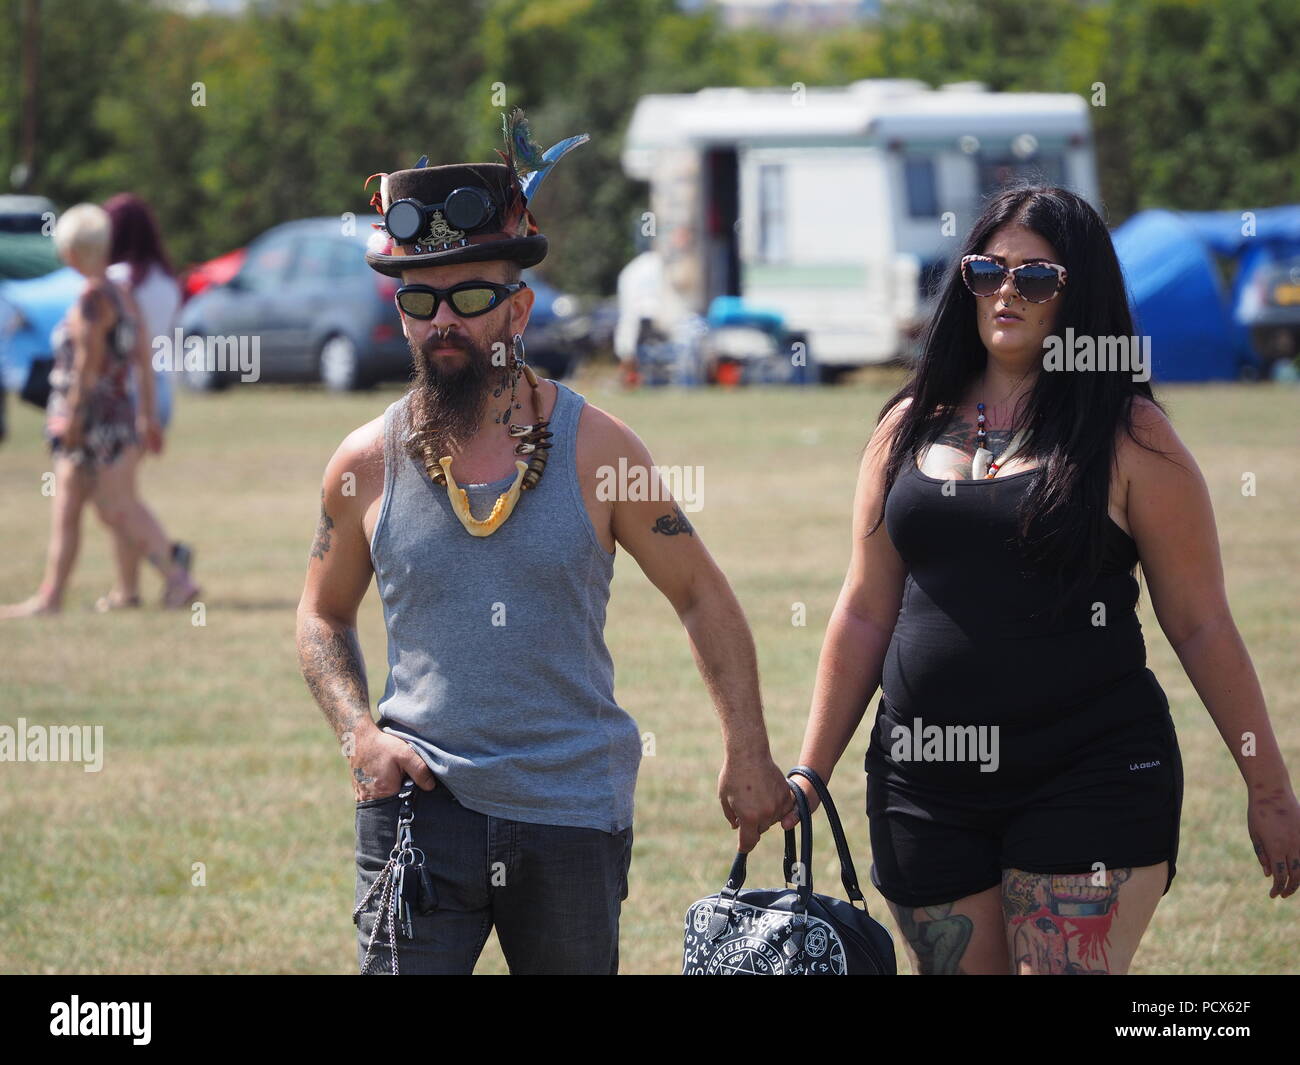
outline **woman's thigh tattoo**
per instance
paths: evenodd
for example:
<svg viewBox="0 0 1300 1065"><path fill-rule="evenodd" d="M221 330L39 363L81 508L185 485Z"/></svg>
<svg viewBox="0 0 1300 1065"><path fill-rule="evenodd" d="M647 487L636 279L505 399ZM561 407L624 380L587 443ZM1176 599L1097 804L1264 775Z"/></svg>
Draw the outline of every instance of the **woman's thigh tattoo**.
<svg viewBox="0 0 1300 1065"><path fill-rule="evenodd" d="M1045 974L1106 974L1111 972L1107 952L1111 945L1111 929L1119 908L1119 889L1133 874L1129 867L1087 873L1059 875L1003 870L1002 901L1013 970Z"/></svg>
<svg viewBox="0 0 1300 1065"><path fill-rule="evenodd" d="M926 907L893 907L901 930L915 953L924 974L952 975L961 973L960 962L973 934L973 921L968 915L952 913L953 903Z"/></svg>

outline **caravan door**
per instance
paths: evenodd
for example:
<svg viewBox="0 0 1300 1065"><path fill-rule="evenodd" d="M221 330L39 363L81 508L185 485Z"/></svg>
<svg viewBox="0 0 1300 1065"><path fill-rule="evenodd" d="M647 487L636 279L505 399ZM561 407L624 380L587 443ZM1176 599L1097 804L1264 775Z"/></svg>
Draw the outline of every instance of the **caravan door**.
<svg viewBox="0 0 1300 1065"><path fill-rule="evenodd" d="M863 146L741 147L739 159L741 293L749 305L781 312L790 331L807 334L812 358L826 366L852 366L892 359L899 347L893 292L896 283L889 188L879 150Z"/></svg>

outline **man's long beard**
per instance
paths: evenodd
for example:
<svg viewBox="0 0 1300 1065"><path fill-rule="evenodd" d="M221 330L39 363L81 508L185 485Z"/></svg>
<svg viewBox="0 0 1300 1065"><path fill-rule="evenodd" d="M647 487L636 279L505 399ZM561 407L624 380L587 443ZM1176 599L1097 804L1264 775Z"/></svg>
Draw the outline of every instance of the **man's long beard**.
<svg viewBox="0 0 1300 1065"><path fill-rule="evenodd" d="M493 386L506 383L503 370L500 381L494 382L489 353L462 334L453 331L445 335L436 329L419 345L408 340L415 369L408 407L410 432L407 438L408 449L413 458L423 461L425 444L430 447L435 460L461 450L478 431ZM442 369L432 352L439 347L458 347L466 354L463 364L453 369Z"/></svg>

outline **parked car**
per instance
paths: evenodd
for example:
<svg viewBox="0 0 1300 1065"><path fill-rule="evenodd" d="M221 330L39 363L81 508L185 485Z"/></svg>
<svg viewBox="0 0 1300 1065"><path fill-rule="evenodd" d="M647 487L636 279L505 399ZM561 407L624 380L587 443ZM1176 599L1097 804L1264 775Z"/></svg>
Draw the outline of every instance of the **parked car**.
<svg viewBox="0 0 1300 1065"><path fill-rule="evenodd" d="M19 280L0 281L0 386L16 394L36 396L45 391L44 385L53 363L50 334L84 287L85 279L71 267L62 267L42 276Z"/></svg>
<svg viewBox="0 0 1300 1065"><path fill-rule="evenodd" d="M0 194L0 283L41 277L58 269L60 264L46 225L54 216L54 203L43 196ZM15 305L0 298L0 441L7 435L7 394L9 390L21 391L30 372L33 353L25 350L15 356L18 360L10 370L6 350L11 336L23 330L26 322Z"/></svg>
<svg viewBox="0 0 1300 1065"><path fill-rule="evenodd" d="M522 279L535 292L535 299L524 337L527 361L553 378L569 376L583 360L584 348L580 334L583 321L576 298L561 292L530 269L522 271Z"/></svg>
<svg viewBox="0 0 1300 1065"><path fill-rule="evenodd" d="M410 358L393 297L398 282L372 271L364 261L365 242L372 230L364 226L354 235L344 235L336 218L293 221L270 229L250 244L239 270L226 283L209 286L186 304L180 314L180 330L187 344L190 337L241 337L258 342L258 381L320 381L332 390L352 390L408 375ZM207 359L203 366L188 358L183 377L190 387L203 391L223 388L241 377L240 371Z"/></svg>
<svg viewBox="0 0 1300 1065"><path fill-rule="evenodd" d="M1250 331L1252 346L1261 358L1260 376L1266 380L1274 375L1274 367L1295 360L1300 351L1300 256L1291 256L1261 263L1244 288L1237 312L1238 318Z"/></svg>
<svg viewBox="0 0 1300 1065"><path fill-rule="evenodd" d="M0 195L0 280L12 280L38 277L52 272L61 266L45 224L55 216L54 204L46 197L25 195Z"/></svg>

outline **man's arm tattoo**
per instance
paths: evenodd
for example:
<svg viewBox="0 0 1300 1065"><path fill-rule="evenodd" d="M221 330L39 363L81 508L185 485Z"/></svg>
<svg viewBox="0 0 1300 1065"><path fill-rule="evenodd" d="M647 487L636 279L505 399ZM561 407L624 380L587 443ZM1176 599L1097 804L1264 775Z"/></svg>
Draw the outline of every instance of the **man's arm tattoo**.
<svg viewBox="0 0 1300 1065"><path fill-rule="evenodd" d="M298 646L301 669L310 691L339 739L352 732L363 719L370 720L369 698L363 658L355 628L339 627L317 616L303 621L300 627Z"/></svg>
<svg viewBox="0 0 1300 1065"><path fill-rule="evenodd" d="M321 497L321 512L315 536L311 550L311 557L322 560L331 546L331 531L334 526L334 522L327 513L325 507L325 492L322 488Z"/></svg>
<svg viewBox="0 0 1300 1065"><path fill-rule="evenodd" d="M681 510L679 506L674 505L673 514L662 515L651 528L652 532L672 536L684 533L688 535L693 535L693 527Z"/></svg>

